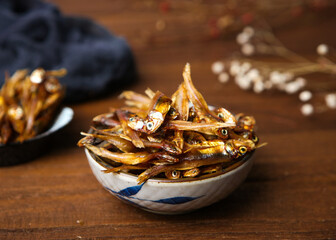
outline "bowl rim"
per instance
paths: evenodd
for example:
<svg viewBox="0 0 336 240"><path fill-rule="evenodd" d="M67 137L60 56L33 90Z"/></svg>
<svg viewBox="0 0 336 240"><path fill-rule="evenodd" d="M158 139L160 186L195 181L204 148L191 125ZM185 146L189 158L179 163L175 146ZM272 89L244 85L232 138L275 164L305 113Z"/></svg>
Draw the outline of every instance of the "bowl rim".
<svg viewBox="0 0 336 240"><path fill-rule="evenodd" d="M13 146L17 146L43 138L47 136L48 135L60 130L66 126L72 121L74 114L73 108L67 107L66 106L61 108L60 109L58 113L52 123L48 129L32 138L26 140L22 142L12 142L5 144L0 144L0 148L5 147ZM62 122L61 120L64 119L65 117L65 121Z"/></svg>
<svg viewBox="0 0 336 240"><path fill-rule="evenodd" d="M206 176L194 178L183 178L174 180L159 178L152 178L148 179L145 183L154 184L161 184L159 185L166 184L170 185L177 184L187 184L205 182L210 181L214 181L218 179L224 178L234 174L244 168L253 163L253 159L254 151L252 151L242 157L241 159L231 166L236 165L233 167L226 171L216 172L218 173L207 174ZM124 178L127 178L128 181L136 182L138 185L137 176L133 174L123 172L115 173L116 172L106 173L102 172L103 170L107 170L107 168L97 161L97 159L95 155L87 149L85 147L85 152L88 159L98 166L103 174L110 174ZM104 160L99 160L102 161Z"/></svg>

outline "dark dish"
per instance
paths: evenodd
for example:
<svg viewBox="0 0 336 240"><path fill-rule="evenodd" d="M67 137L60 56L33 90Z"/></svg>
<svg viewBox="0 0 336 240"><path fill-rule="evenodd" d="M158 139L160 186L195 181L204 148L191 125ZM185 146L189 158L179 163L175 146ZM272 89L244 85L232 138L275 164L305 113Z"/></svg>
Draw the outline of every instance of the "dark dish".
<svg viewBox="0 0 336 240"><path fill-rule="evenodd" d="M50 148L50 144L54 136L58 134L61 134L63 129L70 123L73 117L73 111L70 107L65 107L60 110L52 124L50 128L38 135L33 138L26 140L21 143L20 142L16 142L4 144L0 144L0 166L7 166L19 164L31 161L42 155L44 153Z"/></svg>

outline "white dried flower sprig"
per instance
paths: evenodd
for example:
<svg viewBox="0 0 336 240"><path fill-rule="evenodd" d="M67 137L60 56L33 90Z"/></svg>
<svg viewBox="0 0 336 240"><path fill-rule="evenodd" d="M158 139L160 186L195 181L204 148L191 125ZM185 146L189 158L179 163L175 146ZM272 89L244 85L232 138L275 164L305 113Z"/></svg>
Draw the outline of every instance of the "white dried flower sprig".
<svg viewBox="0 0 336 240"><path fill-rule="evenodd" d="M319 113L328 111L332 110L336 110L336 92L332 92L332 93L323 94L323 101L318 103L306 103L301 106L301 113L306 116L312 115L314 113ZM303 101L302 99L299 100Z"/></svg>
<svg viewBox="0 0 336 240"><path fill-rule="evenodd" d="M318 55L323 56L327 55L329 51L329 49L327 45L325 44L320 44L319 46L318 44L317 51Z"/></svg>
<svg viewBox="0 0 336 240"><path fill-rule="evenodd" d="M246 56L261 55L273 55L277 56L282 57L291 61L299 61L304 62L309 60L299 55L285 47L283 43L275 36L271 30L271 28L264 23L264 26L261 28L255 29L250 26L245 27L237 36L236 39L237 44L240 45L242 54Z"/></svg>
<svg viewBox="0 0 336 240"><path fill-rule="evenodd" d="M236 42L241 46L241 51L245 58L238 58L231 60L214 62L212 66L212 71L218 76L218 80L222 83L227 83L231 77L239 87L244 90L251 90L257 93L271 90L275 90L291 94L298 94L298 98L303 104L301 107L302 114L306 116L312 115L313 113L336 109L336 92L331 92L323 93L324 103L314 104L314 89L307 90L308 83L307 78L310 74L319 72L334 75L336 74L336 64L327 57L330 52L329 46L325 44L321 44L315 49L319 57L315 62L309 60L287 49L275 36L269 28L261 29L255 29L249 26L244 28L242 32L237 35ZM245 57L250 57L257 54L262 55L272 55L283 58L290 61L273 62L258 61Z"/></svg>
<svg viewBox="0 0 336 240"><path fill-rule="evenodd" d="M276 89L282 91L292 94L297 92L301 89L305 87L306 83L305 78L301 77L296 73L300 73L303 67L296 68L292 68L291 66L287 66L277 67L267 65L260 62L253 61L249 59L242 59L240 60L234 60L226 62L221 62L219 61L214 63L212 69L215 74L218 74L218 78L220 82L225 83L230 79L230 77L234 79L236 84L241 88L245 90L253 89L252 90L257 93L260 93L266 90ZM218 72L214 71L215 69L218 70L216 66L221 66L222 71ZM224 71L226 67L227 71Z"/></svg>

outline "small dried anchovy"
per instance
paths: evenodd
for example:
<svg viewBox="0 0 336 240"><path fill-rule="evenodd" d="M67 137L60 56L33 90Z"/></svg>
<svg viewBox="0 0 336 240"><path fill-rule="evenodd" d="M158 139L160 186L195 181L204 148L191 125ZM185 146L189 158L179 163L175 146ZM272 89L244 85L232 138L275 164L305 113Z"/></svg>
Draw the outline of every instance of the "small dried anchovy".
<svg viewBox="0 0 336 240"><path fill-rule="evenodd" d="M0 144L6 144L10 142L22 142L25 140L32 138L46 129L52 121L55 113L64 96L65 91L64 87L62 87L57 78L65 75L67 70L63 69L52 71L46 71L41 68L38 68L28 75L28 70L18 70L10 77L7 75L4 83L0 91Z"/></svg>
<svg viewBox="0 0 336 240"><path fill-rule="evenodd" d="M183 74L184 80L171 98L159 91L155 92L149 89L145 90L145 95L129 91L124 92L119 96L125 99L125 106L119 109L111 108L109 113L101 114L93 118L93 125L88 133L82 133L85 137L78 142L78 146L86 148L111 167L104 172L128 172L138 174L138 180L139 184L153 177L162 177L174 180L182 178L193 178L208 174L225 171L236 164L244 156L258 147L258 138L254 131L255 121L254 117L241 114L234 115L224 108L217 108L209 107L204 98L193 85L190 74L190 65L186 64Z"/></svg>

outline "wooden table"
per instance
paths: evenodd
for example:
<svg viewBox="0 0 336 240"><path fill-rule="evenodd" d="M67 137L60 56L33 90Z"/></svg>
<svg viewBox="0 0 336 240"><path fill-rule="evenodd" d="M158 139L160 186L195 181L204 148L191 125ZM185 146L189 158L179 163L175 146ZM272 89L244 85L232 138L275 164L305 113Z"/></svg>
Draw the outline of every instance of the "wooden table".
<svg viewBox="0 0 336 240"><path fill-rule="evenodd" d="M194 83L209 103L225 107L234 112L243 112L256 116L260 141L269 142L267 146L258 150L255 155L255 163L247 179L237 190L224 200L210 206L185 215L164 216L152 214L125 204L113 197L101 187L92 174L83 151L76 146L80 131L87 130L93 116L107 111L110 106L121 106L121 101L117 98L120 90L105 98L71 106L75 113L74 119L63 135L54 140L49 153L27 164L0 168L0 239L185 239L336 239L336 115L334 111L307 118L300 114L298 97L281 94L256 94L241 90L232 82L226 85L219 83L211 71L211 63L228 56L237 48L232 34L225 38L208 39L196 23L188 22L189 15L178 12L163 13L153 1L75 1L57 0L56 2L65 13L91 17L119 35L126 37L133 49L139 74L138 82L128 88L141 93L148 87L154 90L160 90L170 96L182 80L181 72L186 61L191 63ZM276 33L289 47L309 57L313 55L315 47L322 42L336 46L336 19L333 8L318 18L287 25L278 29ZM156 22L164 18L165 30L157 31L155 25L163 26ZM187 25L178 25L179 20Z"/></svg>

